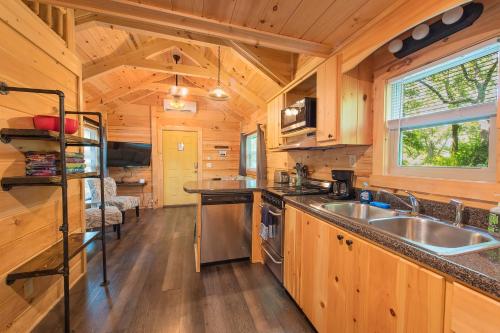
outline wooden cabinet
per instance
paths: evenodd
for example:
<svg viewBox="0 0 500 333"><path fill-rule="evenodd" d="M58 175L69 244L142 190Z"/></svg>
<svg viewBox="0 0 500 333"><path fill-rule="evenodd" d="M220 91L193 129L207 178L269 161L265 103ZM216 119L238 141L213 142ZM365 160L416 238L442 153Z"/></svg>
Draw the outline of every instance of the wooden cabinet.
<svg viewBox="0 0 500 333"><path fill-rule="evenodd" d="M261 192L254 192L253 194L254 198L252 210L252 230L251 253L251 263L262 263L263 259L261 249L260 227L261 221Z"/></svg>
<svg viewBox="0 0 500 333"><path fill-rule="evenodd" d="M272 100L267 106L268 107L267 114L266 138L267 144L267 148L270 149L277 148L281 145L283 141L281 137L281 111L284 107L284 99L283 95L279 95L279 96Z"/></svg>
<svg viewBox="0 0 500 333"><path fill-rule="evenodd" d="M372 144L372 139L372 89L373 83L371 62L367 60L349 72L342 74L341 69L341 56L337 55L328 59L317 68L317 133L316 138L319 145L346 144Z"/></svg>
<svg viewBox="0 0 500 333"><path fill-rule="evenodd" d="M323 64L319 66L316 73L317 83L317 88L316 92L317 98L317 125L316 138L318 142L334 141L339 139L339 126L340 99L341 77L341 65L340 56L336 55L326 60Z"/></svg>
<svg viewBox="0 0 500 333"><path fill-rule="evenodd" d="M283 280L284 286L292 297L297 303L300 303L299 294L300 296L300 280L301 258L302 225L302 212L292 207L288 207L285 211L284 238L284 276Z"/></svg>
<svg viewBox="0 0 500 333"><path fill-rule="evenodd" d="M293 208L287 206L285 228L285 287L297 302L318 332L442 332L443 328L445 282L443 277L425 269L326 222ZM297 280L300 287L297 292ZM298 256L300 252L300 263Z"/></svg>
<svg viewBox="0 0 500 333"><path fill-rule="evenodd" d="M460 284L448 282L446 286L446 298L445 333L453 332L456 333L474 332L489 333L498 332L500 328L500 302L480 294Z"/></svg>
<svg viewBox="0 0 500 333"><path fill-rule="evenodd" d="M329 236L330 225L307 214L303 214L302 219L301 269L300 274L300 305L303 311L318 331L319 332L326 332L326 326L328 314L327 294L328 278L328 274Z"/></svg>

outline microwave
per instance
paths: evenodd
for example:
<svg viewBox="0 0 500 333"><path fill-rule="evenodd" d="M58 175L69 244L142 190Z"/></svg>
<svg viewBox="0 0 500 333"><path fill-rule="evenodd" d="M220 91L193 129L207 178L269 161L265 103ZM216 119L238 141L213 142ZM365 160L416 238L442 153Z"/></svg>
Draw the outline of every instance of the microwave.
<svg viewBox="0 0 500 333"><path fill-rule="evenodd" d="M306 97L302 99L287 107L281 111L281 133L286 133L306 128L316 128L316 98Z"/></svg>

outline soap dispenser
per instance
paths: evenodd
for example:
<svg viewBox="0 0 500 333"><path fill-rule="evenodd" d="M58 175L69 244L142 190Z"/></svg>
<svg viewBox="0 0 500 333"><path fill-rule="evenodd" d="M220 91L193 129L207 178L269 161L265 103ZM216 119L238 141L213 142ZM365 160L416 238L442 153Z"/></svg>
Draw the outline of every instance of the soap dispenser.
<svg viewBox="0 0 500 333"><path fill-rule="evenodd" d="M367 182L363 182L362 187L363 187L361 192L360 193L360 202L366 204L368 204L373 201L373 197L371 191L368 190L368 184Z"/></svg>

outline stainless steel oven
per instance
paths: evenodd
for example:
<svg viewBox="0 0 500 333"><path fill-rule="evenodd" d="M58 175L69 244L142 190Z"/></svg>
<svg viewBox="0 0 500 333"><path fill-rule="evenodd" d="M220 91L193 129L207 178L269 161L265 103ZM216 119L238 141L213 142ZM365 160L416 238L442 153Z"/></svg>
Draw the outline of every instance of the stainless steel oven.
<svg viewBox="0 0 500 333"><path fill-rule="evenodd" d="M264 238L261 231L262 244L261 248L264 256L264 262L280 282L283 282L283 244L284 210L284 206L283 202L280 198L265 191L262 192L262 216L261 214L262 225L267 218L267 224L273 228Z"/></svg>
<svg viewBox="0 0 500 333"><path fill-rule="evenodd" d="M281 132L286 133L299 130L305 128L316 128L316 98L308 97L302 99L287 107L281 111Z"/></svg>

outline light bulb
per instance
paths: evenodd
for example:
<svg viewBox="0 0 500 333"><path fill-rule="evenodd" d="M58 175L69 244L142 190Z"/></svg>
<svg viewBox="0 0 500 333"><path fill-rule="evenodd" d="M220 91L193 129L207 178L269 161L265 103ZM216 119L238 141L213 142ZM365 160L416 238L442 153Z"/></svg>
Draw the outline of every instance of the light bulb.
<svg viewBox="0 0 500 333"><path fill-rule="evenodd" d="M396 53L400 51L403 47L403 41L400 39L394 39L389 43L388 48L389 52L394 53Z"/></svg>
<svg viewBox="0 0 500 333"><path fill-rule="evenodd" d="M414 28L414 29L412 33L412 37L416 40L421 40L423 39L429 34L430 30L429 25L425 24L421 24Z"/></svg>
<svg viewBox="0 0 500 333"><path fill-rule="evenodd" d="M461 19L463 15L464 11L462 7L458 6L445 12L442 17L442 22L446 25L450 25L455 23Z"/></svg>

